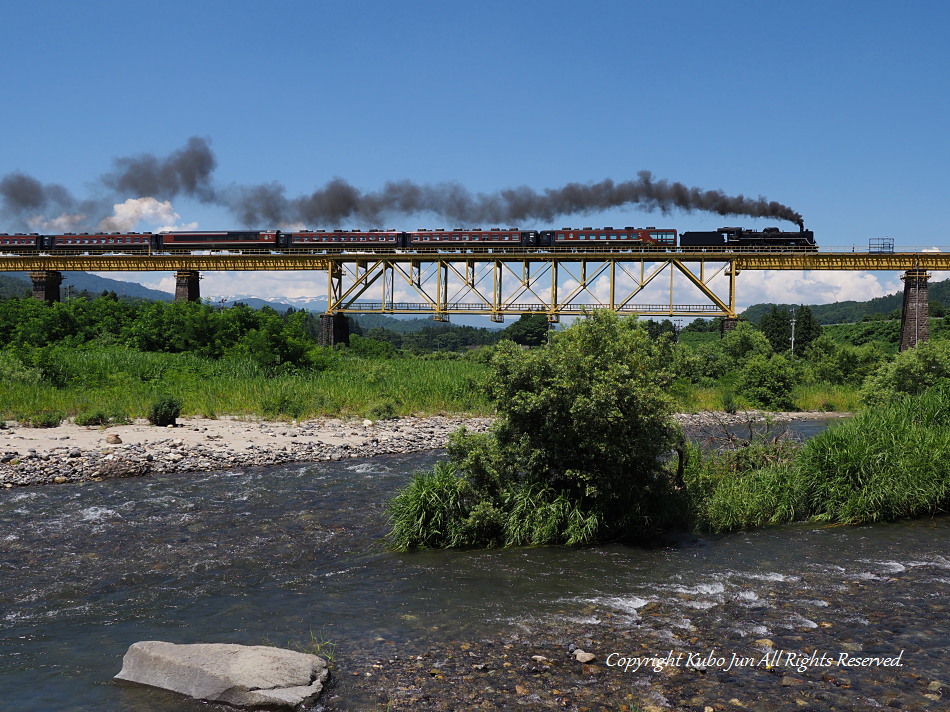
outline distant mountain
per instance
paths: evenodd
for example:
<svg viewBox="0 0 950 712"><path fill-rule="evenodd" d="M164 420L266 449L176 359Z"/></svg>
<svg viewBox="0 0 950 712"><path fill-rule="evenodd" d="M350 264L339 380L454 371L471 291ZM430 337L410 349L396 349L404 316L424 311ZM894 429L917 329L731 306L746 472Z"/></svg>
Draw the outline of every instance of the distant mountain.
<svg viewBox="0 0 950 712"><path fill-rule="evenodd" d="M860 322L865 315L886 314L903 307L903 292L898 292L893 294L864 301L847 301L818 305L809 305L815 319L822 324L838 324ZM928 298L931 302L938 301L950 306L950 280L936 282L930 282L928 286ZM772 308L772 303L754 304L742 312L741 316L755 323L759 322L764 314ZM798 304L774 304L780 308L798 307Z"/></svg>
<svg viewBox="0 0 950 712"><path fill-rule="evenodd" d="M228 296L212 296L206 297L209 302L230 306L238 302L243 303L255 309L267 306L281 312L285 311L288 306L320 314L325 311L328 303L326 297L287 297L263 298L251 295L230 295ZM419 330L437 323L430 317L419 315L364 314L350 316L357 319L363 328L373 328L378 326L402 333ZM492 323L487 317L468 315L452 315L450 324L497 329L505 328L505 324ZM517 321L518 317L514 316L507 321L512 322ZM399 325L399 322L409 322L408 326Z"/></svg>
<svg viewBox="0 0 950 712"><path fill-rule="evenodd" d="M170 293L147 288L137 283L114 280L83 272L62 272L64 279L60 289L64 297L68 289L78 293L84 291L98 295L104 291L113 291L121 297L159 301L173 301L174 295ZM18 272L0 273L0 296L28 296L32 290L32 283L26 273Z"/></svg>

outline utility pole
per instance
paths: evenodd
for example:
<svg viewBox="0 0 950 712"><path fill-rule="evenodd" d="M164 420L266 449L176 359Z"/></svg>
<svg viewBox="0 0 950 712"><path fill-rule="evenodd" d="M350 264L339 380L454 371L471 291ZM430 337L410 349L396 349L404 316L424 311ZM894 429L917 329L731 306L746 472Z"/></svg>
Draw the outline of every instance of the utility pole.
<svg viewBox="0 0 950 712"><path fill-rule="evenodd" d="M794 307L791 310L791 317L790 321L791 327L791 354L794 359L795 335L795 330L796 320L795 315L796 311Z"/></svg>

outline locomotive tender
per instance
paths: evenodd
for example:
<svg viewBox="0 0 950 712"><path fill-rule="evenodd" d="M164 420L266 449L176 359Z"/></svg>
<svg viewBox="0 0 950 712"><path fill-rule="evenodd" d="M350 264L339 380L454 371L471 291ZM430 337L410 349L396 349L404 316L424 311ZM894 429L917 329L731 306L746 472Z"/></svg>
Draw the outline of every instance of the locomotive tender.
<svg viewBox="0 0 950 712"><path fill-rule="evenodd" d="M680 247L689 250L728 250L735 247L815 249L814 233L799 223L799 232L784 232L772 227L759 231L723 227L711 232L685 232L678 236L676 229L592 227L574 228L565 227L557 230L521 230L514 228L431 230L422 229L412 232L391 230L239 231L172 231L156 233L125 233L0 234L0 253L78 252L109 253L115 252L140 254L202 250L322 251L326 249L379 248L410 250L427 248L457 250L476 248L536 248L567 247L580 252L622 247L662 249Z"/></svg>

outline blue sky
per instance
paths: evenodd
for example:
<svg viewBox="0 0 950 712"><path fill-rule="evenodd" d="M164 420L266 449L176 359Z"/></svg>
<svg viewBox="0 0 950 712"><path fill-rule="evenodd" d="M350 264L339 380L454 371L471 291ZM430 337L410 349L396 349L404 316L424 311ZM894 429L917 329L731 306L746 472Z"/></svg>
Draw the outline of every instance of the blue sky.
<svg viewBox="0 0 950 712"><path fill-rule="evenodd" d="M419 183L456 182L477 193L521 186L542 189L574 182L635 179L640 170L691 186L778 201L800 212L822 246L866 245L870 237L892 236L899 246L949 245L944 224L950 145L947 134L950 5L940 2L509 2L247 2L207 0L149 2L38 0L3 4L0 37L7 59L0 67L3 102L0 177L23 173L45 184L61 184L75 197L117 201L148 196L111 194L99 178L114 169L114 158L150 154L161 158L183 148L192 136L209 141L217 163L212 178L215 189L280 182L289 197L307 194L337 176L366 192L403 178ZM871 296L898 287L897 275L813 274L741 276L742 302L786 294L808 301ZM684 230L735 224L761 228L777 221L701 213L652 214L634 205L602 213L556 218L557 225L662 225ZM193 224L204 229L241 227L235 216L224 208L178 194L164 214L148 213L137 229ZM437 217L392 215L386 225L403 228L448 226ZM244 281L260 293L290 289L295 280L256 275ZM23 229L8 210L0 231ZM217 274L206 279L205 291L223 283Z"/></svg>

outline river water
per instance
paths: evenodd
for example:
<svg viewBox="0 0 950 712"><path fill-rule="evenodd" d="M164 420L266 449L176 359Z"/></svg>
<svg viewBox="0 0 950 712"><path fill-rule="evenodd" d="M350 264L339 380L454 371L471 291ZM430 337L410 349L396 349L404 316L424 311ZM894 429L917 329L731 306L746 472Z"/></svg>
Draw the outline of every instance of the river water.
<svg viewBox="0 0 950 712"><path fill-rule="evenodd" d="M637 633L641 651L659 653L718 643L721 654L755 639L773 638L777 645L891 656L904 650L900 673L921 686L901 696L905 709L945 709L924 694L937 682L950 680L950 621L946 606L950 589L950 521L946 518L861 527L792 526L719 537L686 537L647 549L614 545L577 549L553 547L501 551L390 553L380 543L386 531L384 503L415 470L430 465L436 457L418 455L9 490L0 493L0 709L21 712L35 710L167 712L209 708L173 695L113 683L129 644L141 640L289 645L324 639L334 641L339 674L334 709L371 709L363 691L347 683L346 666L379 654L381 645L395 643L401 650L543 623L594 628L603 618ZM891 671L875 668L848 669L848 686L877 701Z"/></svg>

